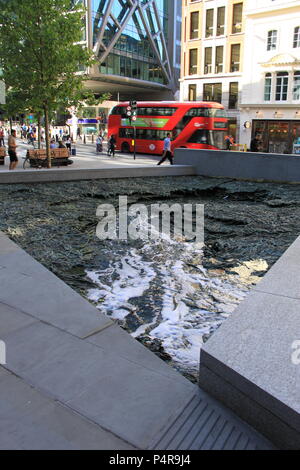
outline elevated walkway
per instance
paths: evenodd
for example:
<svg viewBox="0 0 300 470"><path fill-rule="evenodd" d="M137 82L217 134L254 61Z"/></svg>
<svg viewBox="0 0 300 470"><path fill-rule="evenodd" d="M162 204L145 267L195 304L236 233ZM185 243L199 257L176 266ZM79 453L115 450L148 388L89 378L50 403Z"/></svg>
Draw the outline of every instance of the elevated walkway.
<svg viewBox="0 0 300 470"><path fill-rule="evenodd" d="M113 450L162 449L195 449L208 448L221 449L272 448L271 444L226 408L187 380L122 330L4 235L0 232L0 339L6 343L6 364L0 367L0 449L102 449Z"/></svg>

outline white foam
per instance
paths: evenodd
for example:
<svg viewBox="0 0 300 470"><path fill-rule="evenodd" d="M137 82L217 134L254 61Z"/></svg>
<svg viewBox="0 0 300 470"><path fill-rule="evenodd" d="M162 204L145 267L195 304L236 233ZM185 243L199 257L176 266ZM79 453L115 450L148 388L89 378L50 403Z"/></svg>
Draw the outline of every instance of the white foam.
<svg viewBox="0 0 300 470"><path fill-rule="evenodd" d="M216 276L212 277L202 265L202 249L193 243L175 242L168 244L161 241L146 242L141 249L132 249L117 262L112 262L108 269L101 271L90 271L86 274L99 287L88 291L88 297L96 303L100 311L111 316L116 319L124 320L130 313L140 317L138 308L132 298L145 298L145 293L151 288L150 295L159 295L155 300L161 302L161 308L153 320L154 311L150 322L137 326L136 330L132 332L132 337L137 337L147 332L151 338L160 340L165 350L180 367L197 372L199 363L200 350L204 340L204 336L211 334L227 318L246 295L249 288L247 284L237 282L238 276ZM189 265L194 265L193 271ZM260 263L253 263L254 267Z"/></svg>

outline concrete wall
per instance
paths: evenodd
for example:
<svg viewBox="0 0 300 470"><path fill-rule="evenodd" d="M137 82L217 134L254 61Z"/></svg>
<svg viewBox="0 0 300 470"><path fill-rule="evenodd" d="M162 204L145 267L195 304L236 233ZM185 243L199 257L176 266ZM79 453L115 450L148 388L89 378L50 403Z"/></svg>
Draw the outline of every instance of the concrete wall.
<svg viewBox="0 0 300 470"><path fill-rule="evenodd" d="M236 152L216 150L205 150L177 149L175 152L175 160L176 164L192 165L195 168L198 175L213 177L226 177L236 179L244 179L255 180L260 179L268 181L283 182L300 182L300 156L292 155L273 154L242 152Z"/></svg>
<svg viewBox="0 0 300 470"><path fill-rule="evenodd" d="M114 167L86 169L81 169L63 168L47 170L43 169L39 170L26 170L6 171L0 172L0 184L10 184L56 182L94 180L105 179L157 177L172 176L192 176L196 174L195 169L191 166L167 166L160 166L120 167Z"/></svg>
<svg viewBox="0 0 300 470"><path fill-rule="evenodd" d="M300 256L300 236L240 305L233 314L219 329L204 346L201 352L200 367L200 386L231 408L241 417L262 433L281 449L290 449L299 450L300 446L300 276L299 268Z"/></svg>

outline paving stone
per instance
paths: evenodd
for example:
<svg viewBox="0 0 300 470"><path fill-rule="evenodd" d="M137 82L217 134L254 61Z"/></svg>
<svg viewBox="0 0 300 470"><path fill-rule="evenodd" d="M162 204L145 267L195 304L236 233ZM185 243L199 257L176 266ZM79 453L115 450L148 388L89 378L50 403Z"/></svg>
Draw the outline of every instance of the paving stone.
<svg viewBox="0 0 300 470"><path fill-rule="evenodd" d="M178 372L170 366L168 365L153 353L149 354L149 350L125 331L118 326L116 325L106 329L99 333L88 338L87 341L100 347L106 351L112 351L112 344L114 354L118 357L124 358L132 362L147 368L163 375L179 379Z"/></svg>
<svg viewBox="0 0 300 470"><path fill-rule="evenodd" d="M54 450L70 450L80 449L106 450L133 450L132 446L67 408L49 399L13 375L6 373L5 377L0 375L0 449Z"/></svg>
<svg viewBox="0 0 300 470"><path fill-rule="evenodd" d="M1 285L0 302L7 304L14 308L28 313L36 318L49 323L80 337L84 337L112 323L109 319L99 312L78 294L40 264L22 250L17 252L13 252L0 259L0 281Z"/></svg>
<svg viewBox="0 0 300 470"><path fill-rule="evenodd" d="M2 303L0 303L0 339L4 340L5 336L17 330L25 327L37 321L35 318L28 315L20 311Z"/></svg>
<svg viewBox="0 0 300 470"><path fill-rule="evenodd" d="M149 436L153 438L153 433L158 431L168 421L168 417L177 411L178 407L183 406L191 393L197 388L181 376L176 376L172 379L155 371L119 357L113 352L104 351L98 347L45 324L40 323L31 325L6 337L7 349L10 353L7 367L28 382L51 397L65 403L115 434L126 439L134 445L143 448Z"/></svg>

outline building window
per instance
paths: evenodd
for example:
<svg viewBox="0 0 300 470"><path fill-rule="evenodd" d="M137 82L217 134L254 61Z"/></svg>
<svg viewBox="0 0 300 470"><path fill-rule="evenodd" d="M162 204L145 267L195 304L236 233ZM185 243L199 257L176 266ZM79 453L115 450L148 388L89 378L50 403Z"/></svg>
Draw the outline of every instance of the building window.
<svg viewBox="0 0 300 470"><path fill-rule="evenodd" d="M294 71L294 76L293 93L293 100L300 100L300 71L296 71L295 73Z"/></svg>
<svg viewBox="0 0 300 470"><path fill-rule="evenodd" d="M197 39L199 36L199 12L193 12L191 13L190 22L190 39Z"/></svg>
<svg viewBox="0 0 300 470"><path fill-rule="evenodd" d="M225 34L225 7L219 7L217 10L217 36L220 36Z"/></svg>
<svg viewBox="0 0 300 470"><path fill-rule="evenodd" d="M212 101L221 103L222 101L222 83L211 83L209 84L204 84L203 91L203 100L206 101Z"/></svg>
<svg viewBox="0 0 300 470"><path fill-rule="evenodd" d="M214 9L208 9L206 12L206 34L205 36L206 38L214 36L213 35L213 25L214 13Z"/></svg>
<svg viewBox="0 0 300 470"><path fill-rule="evenodd" d="M231 59L230 72L238 72L240 69L240 44L235 44L231 46Z"/></svg>
<svg viewBox="0 0 300 470"><path fill-rule="evenodd" d="M204 69L204 74L207 74L212 73L212 47L207 47L209 48L205 48Z"/></svg>
<svg viewBox="0 0 300 470"><path fill-rule="evenodd" d="M294 32L293 48L297 48L300 47L300 27L298 26L299 27L295 27Z"/></svg>
<svg viewBox="0 0 300 470"><path fill-rule="evenodd" d="M271 73L267 73L265 77L264 94L264 101L270 101L271 99L271 94L272 82L272 78Z"/></svg>
<svg viewBox="0 0 300 470"><path fill-rule="evenodd" d="M239 86L238 82L231 82L229 88L229 109L237 109L238 101L238 94Z"/></svg>
<svg viewBox="0 0 300 470"><path fill-rule="evenodd" d="M267 45L267 50L269 51L276 50L277 46L277 30L272 30L268 32Z"/></svg>
<svg viewBox="0 0 300 470"><path fill-rule="evenodd" d="M288 72L280 72L276 74L276 101L286 101L287 99L288 85Z"/></svg>
<svg viewBox="0 0 300 470"><path fill-rule="evenodd" d="M216 74L224 72L223 71L223 50L224 50L223 46L217 46L216 49L216 55L215 68L215 72Z"/></svg>
<svg viewBox="0 0 300 470"><path fill-rule="evenodd" d="M242 21L243 7L243 3L233 4L233 17L232 30L232 34L241 33L242 31Z"/></svg>
<svg viewBox="0 0 300 470"><path fill-rule="evenodd" d="M190 49L189 54L189 75L192 75L197 74L198 58L198 53L197 55L198 50L196 49Z"/></svg>
<svg viewBox="0 0 300 470"><path fill-rule="evenodd" d="M196 101L197 99L197 88L196 84L191 84L193 85L189 85L188 92L188 100L191 101Z"/></svg>

